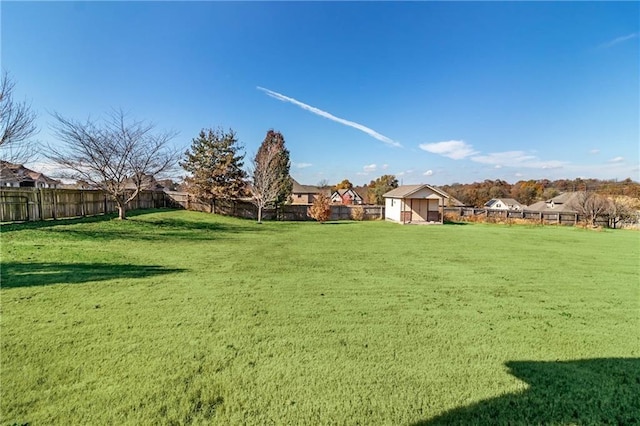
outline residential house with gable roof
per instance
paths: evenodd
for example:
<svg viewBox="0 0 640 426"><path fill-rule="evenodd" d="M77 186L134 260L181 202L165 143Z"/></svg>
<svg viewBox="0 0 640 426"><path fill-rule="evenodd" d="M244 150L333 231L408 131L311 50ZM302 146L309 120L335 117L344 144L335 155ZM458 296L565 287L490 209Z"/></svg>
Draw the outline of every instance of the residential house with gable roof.
<svg viewBox="0 0 640 426"><path fill-rule="evenodd" d="M576 213L576 208L572 205L578 202L579 192L566 192L548 200L536 202L525 209L529 211L544 212L557 212Z"/></svg>
<svg viewBox="0 0 640 426"><path fill-rule="evenodd" d="M330 199L332 203L336 204L353 205L362 205L364 202L362 197L353 189L349 188L350 189L338 189L334 191L331 195Z"/></svg>
<svg viewBox="0 0 640 426"><path fill-rule="evenodd" d="M39 172L27 168L22 165L15 164L4 161L0 161L0 184L2 187L39 188L56 188L62 185L60 181L51 178Z"/></svg>
<svg viewBox="0 0 640 426"><path fill-rule="evenodd" d="M487 209L498 210L521 211L527 207L516 200L512 198L495 198L490 200L484 205Z"/></svg>
<svg viewBox="0 0 640 426"><path fill-rule="evenodd" d="M308 205L313 203L317 196L321 193L325 194L326 196L330 196L330 190L311 185L302 185L292 178L293 183L292 187L291 200L291 204L304 205Z"/></svg>

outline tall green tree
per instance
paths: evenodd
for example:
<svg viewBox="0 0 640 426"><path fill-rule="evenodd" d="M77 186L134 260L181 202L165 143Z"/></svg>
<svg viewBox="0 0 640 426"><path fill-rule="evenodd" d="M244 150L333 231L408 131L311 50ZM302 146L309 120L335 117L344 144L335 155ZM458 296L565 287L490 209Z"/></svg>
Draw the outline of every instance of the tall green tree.
<svg viewBox="0 0 640 426"><path fill-rule="evenodd" d="M384 175L374 180L372 180L368 186L368 194L369 202L379 205L384 205L384 199L383 195L393 189L398 187L398 181L394 175Z"/></svg>
<svg viewBox="0 0 640 426"><path fill-rule="evenodd" d="M290 176L290 154L288 150L285 146L285 141L282 134L273 130L269 130L258 151L253 161L252 182L252 192L254 203L258 208L258 221L261 222L261 213L263 208L269 205L277 207L285 203L289 200L292 190L293 182Z"/></svg>
<svg viewBox="0 0 640 426"><path fill-rule="evenodd" d="M190 175L185 179L191 193L200 200L209 204L211 213L215 213L215 200L232 199L244 195L246 186L245 180L247 173L242 169L243 165L244 154L239 154L242 147L239 143L235 132L230 129L226 132L220 128L216 129L203 129L197 138L193 138L191 148L186 151L185 158L180 164Z"/></svg>

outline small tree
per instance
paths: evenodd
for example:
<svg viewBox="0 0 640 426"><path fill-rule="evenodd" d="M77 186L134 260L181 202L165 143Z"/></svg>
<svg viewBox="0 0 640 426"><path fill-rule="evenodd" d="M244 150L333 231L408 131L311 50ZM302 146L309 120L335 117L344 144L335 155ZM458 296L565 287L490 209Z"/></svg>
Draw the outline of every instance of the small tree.
<svg viewBox="0 0 640 426"><path fill-rule="evenodd" d="M369 183L368 188L368 194L369 202L379 205L383 205L385 201L383 195L393 189L398 187L398 181L394 175L384 175Z"/></svg>
<svg viewBox="0 0 640 426"><path fill-rule="evenodd" d="M640 201L636 198L625 196L615 196L610 198L611 204L611 219L610 217L611 227L616 228L619 222L636 222L639 215L640 205Z"/></svg>
<svg viewBox="0 0 640 426"><path fill-rule="evenodd" d="M320 189L330 189L331 187L328 180L326 179L321 179L317 184L316 186Z"/></svg>
<svg viewBox="0 0 640 426"><path fill-rule="evenodd" d="M268 206L274 204L280 192L280 177L277 171L279 162L280 153L276 145L269 145L259 151L253 159L252 172L252 183L251 188L252 196L252 200L258 209L258 213L257 217L258 223L261 223L263 209Z"/></svg>
<svg viewBox="0 0 640 426"><path fill-rule="evenodd" d="M179 164L191 175L185 179L190 191L196 198L209 204L211 213L215 213L215 201L219 199L234 199L244 194L246 173L242 168L244 156L239 154L241 147L233 130L226 132L220 128L216 129L201 130L199 136L193 139L191 147L185 154L185 160Z"/></svg>
<svg viewBox="0 0 640 426"><path fill-rule="evenodd" d="M364 218L364 209L361 205L357 205L352 208L351 209L351 218L356 221L362 221Z"/></svg>
<svg viewBox="0 0 640 426"><path fill-rule="evenodd" d="M323 193L319 193L313 202L312 206L309 207L307 212L308 216L312 218L321 223L325 222L329 219L331 214L331 210L330 199Z"/></svg>
<svg viewBox="0 0 640 426"><path fill-rule="evenodd" d="M172 169L175 165L179 155L178 151L169 147L170 140L176 135L172 132L154 133L154 125L139 121L128 121L126 115L120 110L109 113L103 122L89 120L81 122L65 118L56 113L52 116L57 120L53 130L61 143L59 146L48 146L47 157L64 171L62 176L84 181L108 193L116 203L120 219L126 219L126 204L135 198L142 189L151 181L150 176L155 176Z"/></svg>
<svg viewBox="0 0 640 426"><path fill-rule="evenodd" d="M353 184L347 179L344 179L334 187L334 190L345 189L351 189L353 188Z"/></svg>
<svg viewBox="0 0 640 426"><path fill-rule="evenodd" d="M37 116L25 102L16 102L13 98L13 91L15 84L10 78L7 72L3 71L0 83L0 160L12 163L23 163L28 161L34 154L35 150L29 143L29 139L37 133L37 129L35 122Z"/></svg>
<svg viewBox="0 0 640 426"><path fill-rule="evenodd" d="M278 206L289 200L291 194L293 182L289 174L290 164L289 151L285 148L284 141L282 134L273 130L269 130L266 136L254 158L252 168L252 198L254 203L258 208L258 222L261 222L263 208L270 205Z"/></svg>
<svg viewBox="0 0 640 426"><path fill-rule="evenodd" d="M592 227L596 227L596 221L598 216L611 213L612 209L612 204L610 200L594 191L584 190L586 191L579 191L571 202L570 207L576 210L581 215L585 216L587 220L591 225Z"/></svg>

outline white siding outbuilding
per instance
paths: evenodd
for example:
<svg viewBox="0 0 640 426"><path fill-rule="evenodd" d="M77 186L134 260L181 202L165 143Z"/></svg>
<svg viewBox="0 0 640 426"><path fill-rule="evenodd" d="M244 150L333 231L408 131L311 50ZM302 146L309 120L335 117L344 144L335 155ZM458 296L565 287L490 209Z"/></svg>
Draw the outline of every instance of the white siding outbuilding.
<svg viewBox="0 0 640 426"><path fill-rule="evenodd" d="M443 223L444 218L443 209L446 200L449 196L441 190L426 184L418 185L405 185L388 192L383 195L385 199L385 219L391 221L404 224L409 223Z"/></svg>

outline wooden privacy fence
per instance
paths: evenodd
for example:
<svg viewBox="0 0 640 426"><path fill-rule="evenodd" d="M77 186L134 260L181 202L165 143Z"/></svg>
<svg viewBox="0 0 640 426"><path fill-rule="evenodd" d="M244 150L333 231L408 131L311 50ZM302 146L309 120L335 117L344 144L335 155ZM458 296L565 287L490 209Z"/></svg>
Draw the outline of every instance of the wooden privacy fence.
<svg viewBox="0 0 640 426"><path fill-rule="evenodd" d="M18 188L0 188L0 222L18 222L100 215L117 211L116 204L106 192L95 190ZM150 209L168 207L216 213L225 215L257 220L257 207L247 199L219 200L212 204L203 203L187 193L179 192L141 191L136 198L126 205L128 209ZM463 217L476 217L481 216L488 219L524 219L543 224L575 225L585 218L573 212L549 212L496 210L460 207L444 207L445 214ZM298 205L293 204L282 206L278 209L263 209L263 220L303 221L312 220L307 214L308 205ZM384 219L384 206L332 205L330 220L351 220L353 208L362 207L364 212L363 220ZM610 228L612 219L606 215L597 217L596 225Z"/></svg>
<svg viewBox="0 0 640 426"><path fill-rule="evenodd" d="M15 188L0 188L0 222L17 222L89 216L117 212L116 204L106 192L94 190L57 189ZM172 207L173 200L160 191L141 191L134 200L127 204L128 209L143 209L167 207Z"/></svg>
<svg viewBox="0 0 640 426"><path fill-rule="evenodd" d="M530 211L526 210L522 211L500 210L459 207L458 207L450 207L444 209L446 214L451 214L465 217L482 216L486 218L501 219L521 219L533 221L543 224L552 224L573 226L584 220L584 216L574 212ZM606 227L610 227L610 219L608 215L600 215L596 220L596 225Z"/></svg>
<svg viewBox="0 0 640 426"><path fill-rule="evenodd" d="M188 210L208 212L257 220L257 207L247 199L225 200L217 200L212 204L203 203L187 193L177 192L167 192L167 194L172 200L176 204ZM263 220L275 220L298 221L313 220L307 215L308 205L304 205L288 204L277 209L271 208L263 209L262 216ZM329 220L338 220L351 219L351 212L355 205L331 205L331 215ZM362 206L364 213L363 220L384 219L384 206L373 206L368 205Z"/></svg>

